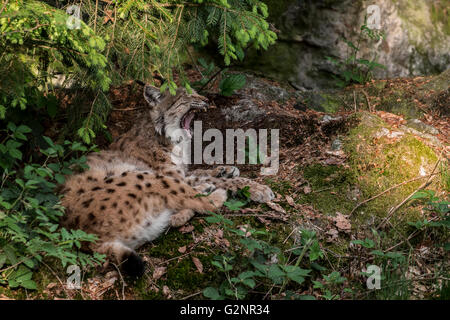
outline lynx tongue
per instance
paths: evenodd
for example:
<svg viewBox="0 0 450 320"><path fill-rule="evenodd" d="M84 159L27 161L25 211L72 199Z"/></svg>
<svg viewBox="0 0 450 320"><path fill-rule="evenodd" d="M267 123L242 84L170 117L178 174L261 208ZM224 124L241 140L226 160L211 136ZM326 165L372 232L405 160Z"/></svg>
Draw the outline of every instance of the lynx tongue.
<svg viewBox="0 0 450 320"><path fill-rule="evenodd" d="M185 129L190 139L192 136L190 130L191 123L195 115L194 112L192 112L190 113L184 117L183 124L183 129Z"/></svg>
<svg viewBox="0 0 450 320"><path fill-rule="evenodd" d="M193 112L191 113L189 113L184 119L183 127L184 129L189 131L190 130L190 126L193 119L195 115Z"/></svg>

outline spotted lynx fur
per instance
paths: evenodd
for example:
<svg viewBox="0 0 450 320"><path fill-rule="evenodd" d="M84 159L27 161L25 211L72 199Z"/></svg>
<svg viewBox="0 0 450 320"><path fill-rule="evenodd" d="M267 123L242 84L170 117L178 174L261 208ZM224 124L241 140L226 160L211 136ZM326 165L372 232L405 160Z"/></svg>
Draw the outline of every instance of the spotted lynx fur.
<svg viewBox="0 0 450 320"><path fill-rule="evenodd" d="M78 228L97 235L99 239L96 243L90 244L87 249L105 254L115 262L120 264L123 270L132 276L141 276L145 268L143 261L134 251L139 246L158 237L168 226L178 227L184 224L192 218L195 212L205 213L219 209L227 199L227 190L235 191L249 185L252 199L259 202L266 202L272 200L274 195L270 188L239 176L239 171L236 167L224 166L209 170L196 170L188 173L186 166L173 163L170 157L176 130L185 130L190 137L190 126L196 111L206 109L208 105L205 98L194 92L190 94L180 88L175 96L160 93L159 89L151 86L144 86L144 97L149 105L147 113L130 131L121 136L106 150L88 155L89 170L68 178L63 189L63 204L67 209L61 224L68 228ZM199 192L209 195L198 197Z"/></svg>

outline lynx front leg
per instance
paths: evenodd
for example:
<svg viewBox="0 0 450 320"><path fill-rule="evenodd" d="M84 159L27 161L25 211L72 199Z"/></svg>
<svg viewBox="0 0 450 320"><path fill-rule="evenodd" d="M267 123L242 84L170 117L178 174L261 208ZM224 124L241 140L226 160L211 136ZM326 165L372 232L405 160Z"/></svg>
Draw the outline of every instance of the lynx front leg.
<svg viewBox="0 0 450 320"><path fill-rule="evenodd" d="M202 178L203 177L229 178L234 178L239 176L240 172L238 168L233 166L219 166L217 167L209 170L199 169L194 170L190 172L189 173L190 176Z"/></svg>
<svg viewBox="0 0 450 320"><path fill-rule="evenodd" d="M204 181L208 183L214 184L216 188L220 188L234 192L249 185L250 199L256 202L263 203L269 202L275 198L275 196L271 189L268 186L257 183L249 179L239 177L231 179L217 178L208 178Z"/></svg>

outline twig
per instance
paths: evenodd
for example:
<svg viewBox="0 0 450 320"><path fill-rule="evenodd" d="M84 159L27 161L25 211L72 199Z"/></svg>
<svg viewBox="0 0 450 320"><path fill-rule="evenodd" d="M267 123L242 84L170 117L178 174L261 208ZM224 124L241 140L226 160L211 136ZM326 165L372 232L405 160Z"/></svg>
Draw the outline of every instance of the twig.
<svg viewBox="0 0 450 320"><path fill-rule="evenodd" d="M354 101L354 105L355 113L357 112L357 108L356 95L355 90L353 90Z"/></svg>
<svg viewBox="0 0 450 320"><path fill-rule="evenodd" d="M204 291L200 291L195 293L182 298L180 299L182 300L186 300L202 293Z"/></svg>
<svg viewBox="0 0 450 320"><path fill-rule="evenodd" d="M385 225L388 220L392 217L395 212L407 202L411 199L410 198L420 190L424 188L430 183L432 179L436 174L433 173L435 172L437 167L441 160L441 156L438 161L436 163L431 174L428 177L427 181L425 182L420 186L400 203L395 207L391 209L386 217L380 224L377 228L378 229L379 229Z"/></svg>
<svg viewBox="0 0 450 320"><path fill-rule="evenodd" d="M432 174L425 176L417 177L403 182L393 186L378 194L358 204L350 213L351 216L360 206L361 206L379 197L392 190L409 183L429 177L436 175L436 173L432 173Z"/></svg>
<svg viewBox="0 0 450 320"><path fill-rule="evenodd" d="M123 112L132 111L138 110L149 109L146 107L140 107L136 108L129 108L121 109L117 108L111 109L114 111L119 111Z"/></svg>
<svg viewBox="0 0 450 320"><path fill-rule="evenodd" d="M48 266L45 262L41 261L42 264L48 268L51 272L57 279L60 283L62 287L63 290L65 291L67 298L71 298L71 296L67 290L64 284L60 278L58 276L54 270Z"/></svg>
<svg viewBox="0 0 450 320"><path fill-rule="evenodd" d="M119 268L116 264L112 263L112 264L116 269L121 279L122 285L122 300L125 300L125 285L126 285L122 275Z"/></svg>
<svg viewBox="0 0 450 320"><path fill-rule="evenodd" d="M369 110L369 112L372 112L373 111L370 103L368 95L364 89L362 89L362 91L366 98Z"/></svg>

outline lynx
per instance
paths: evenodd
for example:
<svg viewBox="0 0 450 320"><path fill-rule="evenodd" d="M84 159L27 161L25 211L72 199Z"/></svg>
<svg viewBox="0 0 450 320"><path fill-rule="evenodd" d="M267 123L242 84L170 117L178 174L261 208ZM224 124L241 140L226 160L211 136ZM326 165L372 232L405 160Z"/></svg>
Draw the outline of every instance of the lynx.
<svg viewBox="0 0 450 320"><path fill-rule="evenodd" d="M195 92L189 93L184 89L178 89L176 95L162 94L158 88L146 84L144 88L144 97L149 106L138 123L129 131L121 136L107 150L89 154L87 163L90 168L86 171L69 177L64 185L62 202L67 211L60 223L67 228L80 229L98 236L98 240L88 245L86 249L105 254L128 274L135 277L141 276L145 270L145 264L134 249L156 238L169 226L178 227L190 220L196 212L205 213L218 210L227 199L227 190L235 191L246 186L250 187L251 199L258 202L266 202L273 199L274 195L270 188L248 179L239 177L239 170L232 166L221 166L211 170L200 170L188 171L186 165L174 163L171 157L172 147L179 137L175 135L176 130L185 132L187 137L191 137L191 124L197 112L206 110L208 106L207 99Z"/></svg>

